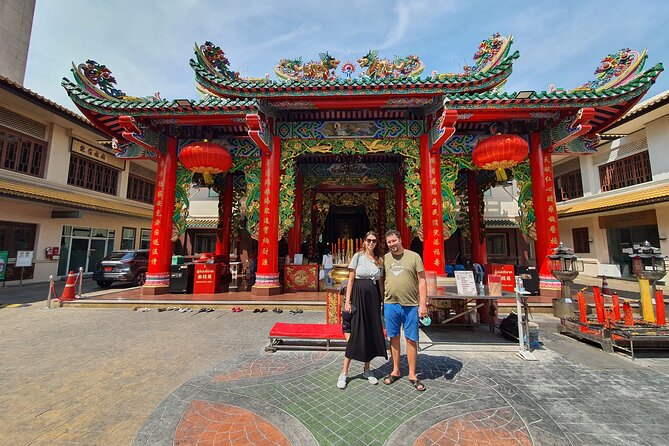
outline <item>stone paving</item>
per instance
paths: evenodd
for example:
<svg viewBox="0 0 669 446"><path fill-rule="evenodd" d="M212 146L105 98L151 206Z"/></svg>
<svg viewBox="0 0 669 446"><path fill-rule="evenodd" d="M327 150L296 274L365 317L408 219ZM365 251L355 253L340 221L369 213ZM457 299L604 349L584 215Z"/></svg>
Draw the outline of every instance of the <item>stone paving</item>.
<svg viewBox="0 0 669 446"><path fill-rule="evenodd" d="M410 445L447 444L536 445L652 445L669 444L669 427L665 422L669 414L664 392L669 384L669 377L644 369L599 371L585 369L548 350L535 352L539 362L525 362L513 356L432 353L419 355L419 376L428 387L425 393L416 392L406 378L391 385L371 385L359 374L353 374L345 390L336 389L335 383L342 361L342 353L284 352L270 354L247 352L191 379L168 397L154 412L135 439L135 445L182 444ZM379 378L390 372L390 366L384 361L374 361ZM242 419L244 424L233 422Z"/></svg>
<svg viewBox="0 0 669 446"><path fill-rule="evenodd" d="M267 313L217 311L213 313L135 312L129 309L43 309L43 301L29 307L0 308L0 445L173 445L266 444L321 445L525 445L669 445L669 404L665 395L669 385L669 356L650 353L633 362L627 356L607 354L595 347L555 334L555 319L542 315L539 320L545 347L535 352L538 362L525 362L514 354L516 347L483 331L428 331L433 341L451 341L435 345L422 337L418 372L428 391L416 392L405 377L391 385L371 385L361 376L362 364L352 364L348 387L342 391L335 386L343 358L342 352L285 351L265 353L268 330L274 322L323 322L321 312L306 312L300 315ZM371 362L379 379L391 370L384 359Z"/></svg>

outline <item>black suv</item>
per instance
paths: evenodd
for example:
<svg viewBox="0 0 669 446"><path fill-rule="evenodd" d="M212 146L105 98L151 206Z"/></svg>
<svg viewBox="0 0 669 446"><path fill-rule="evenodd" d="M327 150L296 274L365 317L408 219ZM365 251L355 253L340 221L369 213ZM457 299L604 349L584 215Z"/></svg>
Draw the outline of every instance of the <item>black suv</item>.
<svg viewBox="0 0 669 446"><path fill-rule="evenodd" d="M136 286L141 286L145 284L148 267L149 250L126 250L124 251L114 251L97 263L93 278L99 286L105 288L111 286L113 282L130 282Z"/></svg>

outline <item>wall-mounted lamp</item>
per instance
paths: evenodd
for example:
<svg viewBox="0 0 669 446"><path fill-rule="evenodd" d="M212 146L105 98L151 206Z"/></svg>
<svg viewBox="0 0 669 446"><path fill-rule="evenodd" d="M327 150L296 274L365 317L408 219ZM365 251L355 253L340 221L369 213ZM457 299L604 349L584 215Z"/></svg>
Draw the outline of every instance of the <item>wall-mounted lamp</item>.
<svg viewBox="0 0 669 446"><path fill-rule="evenodd" d="M593 243L595 241L592 239L588 239L589 244L590 243Z"/></svg>
<svg viewBox="0 0 669 446"><path fill-rule="evenodd" d="M667 240L667 236L665 235L660 235L659 238L659 240Z"/></svg>

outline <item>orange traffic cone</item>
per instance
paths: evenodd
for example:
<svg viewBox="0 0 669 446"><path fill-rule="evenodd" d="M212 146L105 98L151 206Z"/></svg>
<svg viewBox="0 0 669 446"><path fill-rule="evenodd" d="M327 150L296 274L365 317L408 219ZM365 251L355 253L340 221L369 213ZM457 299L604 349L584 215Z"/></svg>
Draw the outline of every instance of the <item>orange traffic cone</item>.
<svg viewBox="0 0 669 446"><path fill-rule="evenodd" d="M607 295L611 295L612 293L611 289L609 288L606 276L602 276L602 280L601 293Z"/></svg>
<svg viewBox="0 0 669 446"><path fill-rule="evenodd" d="M59 301L71 301L75 300L75 288L76 280L74 272L70 271L62 294Z"/></svg>

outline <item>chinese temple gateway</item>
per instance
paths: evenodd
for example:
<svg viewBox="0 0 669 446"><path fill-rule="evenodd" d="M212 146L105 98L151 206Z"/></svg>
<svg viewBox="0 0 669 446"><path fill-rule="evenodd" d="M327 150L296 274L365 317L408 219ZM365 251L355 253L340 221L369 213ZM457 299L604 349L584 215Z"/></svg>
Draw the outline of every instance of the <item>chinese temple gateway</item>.
<svg viewBox="0 0 669 446"><path fill-rule="evenodd" d="M311 256L324 246L343 250L341 238L360 237L368 230L399 229L406 247L413 238L421 241L425 269L443 274L449 238L457 231L471 243L471 261L487 264L484 219L484 191L514 179L518 185L519 230L533 242L543 290L560 285L551 278L546 257L559 242L551 156L586 155L595 152L599 134L638 102L663 70L661 63L643 71L647 53L623 49L606 57L595 71L595 79L573 90L502 92L519 52L511 50L512 38L496 34L481 43L472 64L459 73L424 73L425 65L418 56L383 58L374 50L354 61L341 61L324 52L316 62L303 62L301 58L280 60L274 71L279 79L242 77L231 69L222 49L209 42L195 48L195 58L190 61L202 100L129 97L119 90L108 68L91 60L72 68L75 82L64 79L62 84L81 111L111 138L118 158L154 159L158 162L154 204L149 272L144 294L167 293L173 242L185 230L189 188L195 180L220 192L217 255L229 262L231 231L243 226L257 242L258 267L253 293L264 295L279 294L279 245L285 237L288 254Z"/></svg>

